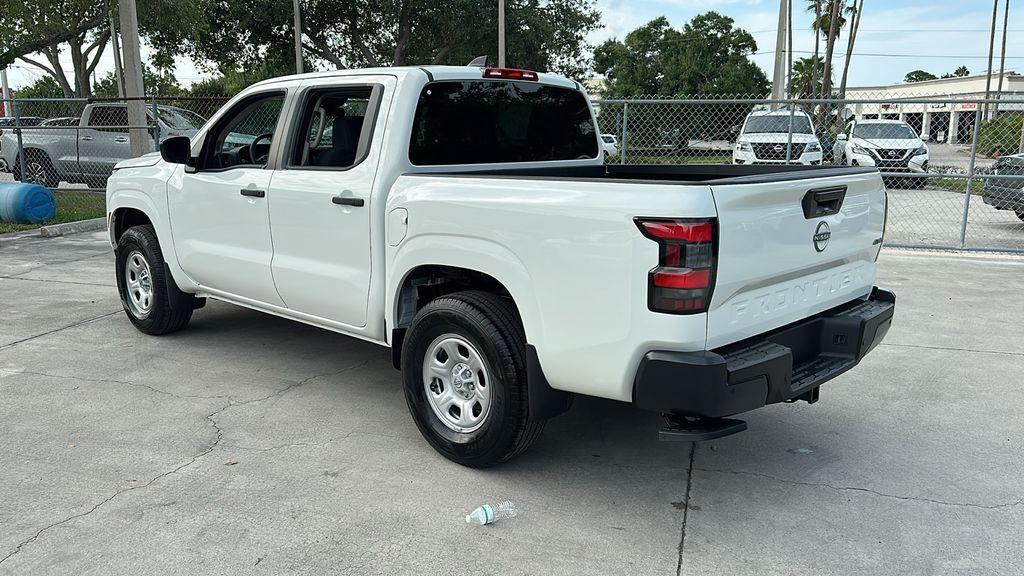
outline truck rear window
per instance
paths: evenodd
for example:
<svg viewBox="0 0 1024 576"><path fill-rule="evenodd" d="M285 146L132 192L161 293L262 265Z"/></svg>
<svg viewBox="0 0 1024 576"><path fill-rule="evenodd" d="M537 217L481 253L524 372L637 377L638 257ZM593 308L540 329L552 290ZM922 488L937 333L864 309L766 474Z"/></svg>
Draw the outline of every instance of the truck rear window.
<svg viewBox="0 0 1024 576"><path fill-rule="evenodd" d="M427 84L421 92L414 120L409 152L410 161L416 165L443 165L550 161L597 157L598 152L597 136L586 98L580 91L530 82L481 80L477 81L440 81Z"/></svg>

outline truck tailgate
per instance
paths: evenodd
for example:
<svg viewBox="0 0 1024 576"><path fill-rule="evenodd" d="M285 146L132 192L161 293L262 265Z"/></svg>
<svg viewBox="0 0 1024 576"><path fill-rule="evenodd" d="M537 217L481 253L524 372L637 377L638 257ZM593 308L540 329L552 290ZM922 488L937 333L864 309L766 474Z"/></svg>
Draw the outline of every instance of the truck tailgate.
<svg viewBox="0 0 1024 576"><path fill-rule="evenodd" d="M713 349L795 322L870 293L875 280L875 262L883 233L886 205L884 186L878 172L852 171L840 174L833 172L816 176L808 172L776 175L763 178L739 178L711 186L718 213L718 263L714 290L708 314L707 347Z"/></svg>

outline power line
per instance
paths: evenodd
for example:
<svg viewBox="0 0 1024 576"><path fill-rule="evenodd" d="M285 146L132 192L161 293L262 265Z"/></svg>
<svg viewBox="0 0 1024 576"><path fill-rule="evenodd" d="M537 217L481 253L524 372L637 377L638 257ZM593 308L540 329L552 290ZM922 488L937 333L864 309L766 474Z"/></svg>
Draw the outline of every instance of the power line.
<svg viewBox="0 0 1024 576"><path fill-rule="evenodd" d="M874 53L854 52L851 56L880 57L907 58L933 58L956 59L987 59L987 56L967 55L943 55L921 54L902 54ZM758 51L753 55L760 55L775 54L774 50L768 51ZM799 50L794 50L793 53L813 54L813 51ZM1007 59L1024 59L1024 56L1006 56ZM833 56L841 58L848 55L844 53L837 53Z"/></svg>

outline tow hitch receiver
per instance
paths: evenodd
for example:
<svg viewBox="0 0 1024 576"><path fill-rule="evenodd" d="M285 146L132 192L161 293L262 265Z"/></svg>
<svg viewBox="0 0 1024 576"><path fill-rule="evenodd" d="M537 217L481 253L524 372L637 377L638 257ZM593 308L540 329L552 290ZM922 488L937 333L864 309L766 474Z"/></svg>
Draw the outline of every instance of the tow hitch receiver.
<svg viewBox="0 0 1024 576"><path fill-rule="evenodd" d="M695 442L711 440L741 432L747 429L747 423L741 420L724 418L714 418L686 417L669 414L665 414L666 426L659 430L659 441L674 441Z"/></svg>

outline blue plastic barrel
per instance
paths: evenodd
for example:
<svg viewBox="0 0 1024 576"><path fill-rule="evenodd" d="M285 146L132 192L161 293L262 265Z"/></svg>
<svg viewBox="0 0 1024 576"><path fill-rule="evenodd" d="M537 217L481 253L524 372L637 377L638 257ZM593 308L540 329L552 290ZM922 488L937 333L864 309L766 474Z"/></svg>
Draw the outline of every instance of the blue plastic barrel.
<svg viewBox="0 0 1024 576"><path fill-rule="evenodd" d="M54 217L56 208L55 198L50 190L40 185L23 183L1 183L0 188L0 221L30 223L36 224Z"/></svg>

